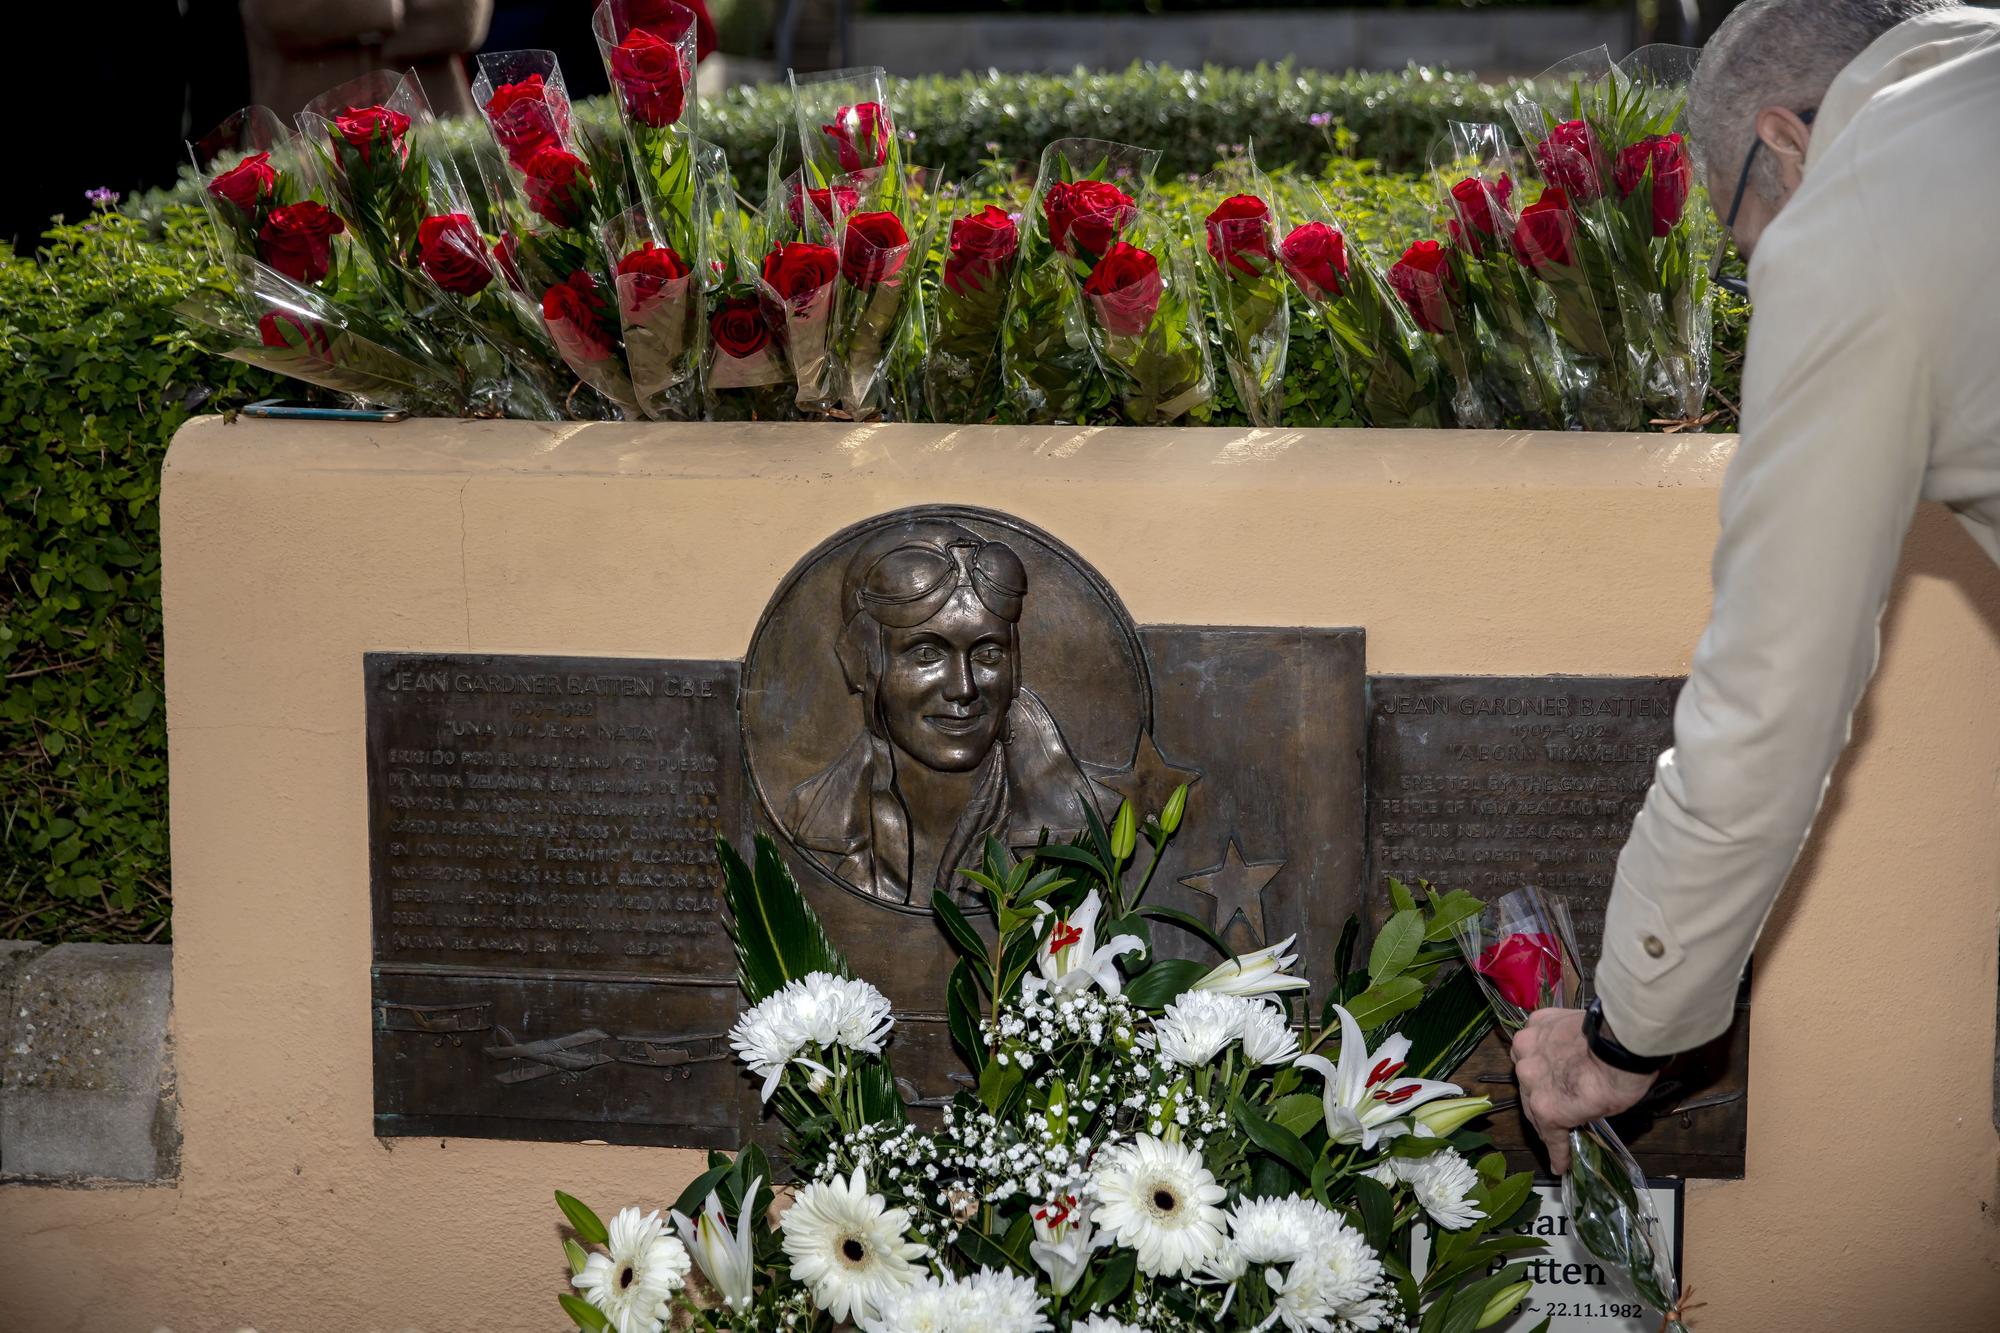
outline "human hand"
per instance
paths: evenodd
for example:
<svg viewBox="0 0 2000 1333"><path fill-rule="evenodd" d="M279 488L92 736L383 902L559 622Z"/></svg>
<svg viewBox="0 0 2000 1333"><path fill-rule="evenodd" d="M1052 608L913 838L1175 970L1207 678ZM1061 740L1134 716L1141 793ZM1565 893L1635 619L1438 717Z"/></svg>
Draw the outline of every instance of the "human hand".
<svg viewBox="0 0 2000 1333"><path fill-rule="evenodd" d="M1512 1039L1511 1047L1523 1109L1546 1145L1552 1170L1561 1176L1569 1170L1568 1130L1598 1118L1618 1114L1642 1101L1654 1083L1658 1074L1635 1074L1608 1066L1592 1055L1583 1034L1584 1012L1572 1009L1546 1008L1534 1012Z"/></svg>

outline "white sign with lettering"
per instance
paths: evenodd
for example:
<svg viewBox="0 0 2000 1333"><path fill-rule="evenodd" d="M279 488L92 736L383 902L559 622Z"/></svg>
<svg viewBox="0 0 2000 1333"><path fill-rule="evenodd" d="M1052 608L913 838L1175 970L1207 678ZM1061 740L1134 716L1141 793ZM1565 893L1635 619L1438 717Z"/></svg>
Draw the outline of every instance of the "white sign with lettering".
<svg viewBox="0 0 2000 1333"><path fill-rule="evenodd" d="M1560 1185L1536 1185L1540 1209L1515 1231L1545 1240L1547 1249L1530 1255L1507 1258L1527 1265L1526 1276L1533 1284L1522 1305L1518 1326L1531 1329L1547 1317L1550 1333L1657 1333L1660 1317L1640 1302L1623 1279L1590 1253L1573 1232L1561 1198ZM1681 1268L1680 1180L1654 1181L1649 1192L1667 1234L1673 1238L1677 1278ZM1429 1231L1419 1224L1412 1238L1412 1269L1419 1277L1427 1270L1430 1247ZM1494 1264L1496 1273L1505 1260Z"/></svg>

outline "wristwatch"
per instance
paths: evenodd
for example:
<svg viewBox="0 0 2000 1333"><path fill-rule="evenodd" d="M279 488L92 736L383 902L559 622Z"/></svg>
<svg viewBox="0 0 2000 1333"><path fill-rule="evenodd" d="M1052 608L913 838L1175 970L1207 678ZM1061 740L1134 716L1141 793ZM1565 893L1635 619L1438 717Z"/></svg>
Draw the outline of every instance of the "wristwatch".
<svg viewBox="0 0 2000 1333"><path fill-rule="evenodd" d="M1589 1051L1602 1063L1628 1073L1647 1074L1658 1072L1670 1062L1671 1056L1646 1056L1635 1053L1620 1045L1603 1027L1603 1015L1599 998L1593 997L1587 1005L1583 1025L1583 1032Z"/></svg>

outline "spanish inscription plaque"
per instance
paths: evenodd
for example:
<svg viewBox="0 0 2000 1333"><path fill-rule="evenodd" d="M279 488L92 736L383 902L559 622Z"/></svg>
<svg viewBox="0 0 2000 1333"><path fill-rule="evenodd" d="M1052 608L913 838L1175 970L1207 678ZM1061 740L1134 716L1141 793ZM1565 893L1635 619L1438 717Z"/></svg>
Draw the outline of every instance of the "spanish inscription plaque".
<svg viewBox="0 0 2000 1333"><path fill-rule="evenodd" d="M1388 878L1466 889L1488 900L1532 884L1569 901L1585 966L1595 966L1618 856L1651 784L1657 759L1672 743L1673 709L1683 682L1677 678L1376 676L1370 680L1369 831L1371 909L1379 918L1386 906ZM1729 1036L1672 1066L1653 1100L1620 1127L1642 1164L1658 1174L1741 1176L1747 1123L1747 999ZM1504 1100L1512 1067L1497 1037L1479 1050L1457 1077L1471 1088ZM1526 1138L1516 1117L1496 1117L1495 1136L1502 1147L1521 1152Z"/></svg>
<svg viewBox="0 0 2000 1333"><path fill-rule="evenodd" d="M714 849L716 835L741 836L743 796L736 718L737 663L378 653L365 656L373 902L377 1120L381 1134L497 1134L721 1145L736 1139L744 1090L723 1038L739 1010Z"/></svg>

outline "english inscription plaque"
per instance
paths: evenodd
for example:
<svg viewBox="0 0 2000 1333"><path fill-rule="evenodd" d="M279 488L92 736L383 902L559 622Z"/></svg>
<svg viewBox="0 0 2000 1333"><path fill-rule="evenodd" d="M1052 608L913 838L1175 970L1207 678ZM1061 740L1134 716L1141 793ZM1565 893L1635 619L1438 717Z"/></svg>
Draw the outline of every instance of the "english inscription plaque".
<svg viewBox="0 0 2000 1333"><path fill-rule="evenodd" d="M373 897L377 1128L380 1134L455 1134L725 1145L737 1140L745 1089L723 1038L739 1009L714 849L717 833L741 837L743 796L736 716L737 663L378 653L364 657Z"/></svg>
<svg viewBox="0 0 2000 1333"><path fill-rule="evenodd" d="M1678 678L1377 676L1370 679L1369 836L1372 912L1381 917L1389 877L1467 890L1489 900L1521 886L1535 885L1569 901L1585 966L1595 966L1619 852L1644 801L1659 755L1671 746L1673 709L1683 682ZM1654 1099L1618 1125L1641 1163L1656 1174L1740 1177L1747 1126L1747 990L1730 1034L1669 1068ZM1470 1089L1505 1100L1513 1076L1506 1051L1496 1037L1479 1050L1457 1076ZM1495 1140L1518 1155L1526 1144L1523 1123L1511 1115L1495 1118Z"/></svg>

